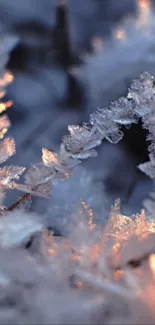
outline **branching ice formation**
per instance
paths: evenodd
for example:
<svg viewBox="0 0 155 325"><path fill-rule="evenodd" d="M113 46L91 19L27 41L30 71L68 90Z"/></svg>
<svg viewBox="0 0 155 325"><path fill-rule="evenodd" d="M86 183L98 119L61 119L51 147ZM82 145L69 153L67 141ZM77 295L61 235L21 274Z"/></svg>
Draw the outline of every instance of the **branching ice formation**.
<svg viewBox="0 0 155 325"><path fill-rule="evenodd" d="M133 324L154 323L155 317L154 307L155 273L155 222L153 218L147 216L144 210L131 218L120 214L120 202L116 201L105 227L94 223L94 214L91 206L81 198L79 208L73 212L68 224L64 225L67 229L67 237L61 237L53 236L53 232L47 229L43 219L34 214L24 212L22 204L29 199L31 194L45 197L51 194L52 185L61 180L68 180L73 169L85 159L97 156L96 148L105 139L115 144L123 138L122 126L129 126L141 119L144 128L148 130L148 139L151 143L149 147L150 155L150 161L138 167L154 179L155 172L155 138L154 123L155 95L154 78L147 73L143 73L138 79L133 82L126 98L121 98L111 104L109 108L99 109L91 115L89 123L82 126L68 126L69 134L62 139L59 153L53 153L45 148L42 149L42 163L32 166L25 175L25 184L21 185L16 182L25 169L17 166L5 166L0 169L0 199L2 204L5 189L16 188L26 192L24 196L7 209L1 205L0 230L0 324L9 324L95 324L120 324L129 323ZM15 153L15 144L13 139L8 137L0 141L0 164L4 162ZM12 75L5 72L0 80L1 97L4 93L4 88L7 83L12 80ZM0 120L0 136L3 137L9 125L8 118L4 114ZM4 111L10 104L3 103L0 110Z"/></svg>
<svg viewBox="0 0 155 325"><path fill-rule="evenodd" d="M123 97L111 103L110 107L107 107L103 109L98 109L95 113L91 114L89 123L78 126L72 125L68 127L69 134L63 137L59 153L53 153L44 147L42 150L42 163L32 166L26 174L25 177L25 185L14 183L13 187L30 194L46 197L51 191L52 186L55 181L61 180L68 178L73 169L84 160L88 158L96 157L97 155L96 147L100 145L104 139L116 144L118 142L123 138L122 126L128 127L132 124L137 123L140 118L144 128L148 130L148 134L147 139L152 143L149 145L150 157L150 161L139 166L140 169L153 178L154 178L154 170L155 162L154 158L155 154L154 143L155 139L154 122L155 116L154 112L155 102L155 93L154 78L149 73L145 72L139 78L134 80L129 90L127 97Z"/></svg>

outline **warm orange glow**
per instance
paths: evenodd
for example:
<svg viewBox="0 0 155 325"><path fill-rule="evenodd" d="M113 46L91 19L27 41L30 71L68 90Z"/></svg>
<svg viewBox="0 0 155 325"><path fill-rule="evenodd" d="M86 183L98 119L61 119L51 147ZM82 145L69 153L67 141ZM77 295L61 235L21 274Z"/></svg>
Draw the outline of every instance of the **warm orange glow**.
<svg viewBox="0 0 155 325"><path fill-rule="evenodd" d="M3 98L5 96L6 92L7 91L3 90L1 91L0 92L0 98Z"/></svg>
<svg viewBox="0 0 155 325"><path fill-rule="evenodd" d="M87 211L88 215L88 226L89 230L93 230L96 226L97 225L93 223L93 219L94 215L93 211L90 207L89 204L87 204L82 198L81 202L82 206L85 211ZM81 211L81 215L83 212L84 211Z"/></svg>
<svg viewBox="0 0 155 325"><path fill-rule="evenodd" d="M42 231L44 232L42 233L44 241L47 246L47 254L51 256L53 256L57 254L58 252L58 246L54 239L53 234L53 232Z"/></svg>
<svg viewBox="0 0 155 325"><path fill-rule="evenodd" d="M117 29L119 30L115 30L114 33L115 38L121 40L125 40L126 38L126 34L125 30L121 29Z"/></svg>
<svg viewBox="0 0 155 325"><path fill-rule="evenodd" d="M89 210L89 215L88 226L90 230L93 230L95 228L96 224L93 223L93 218L94 214L92 209Z"/></svg>
<svg viewBox="0 0 155 325"><path fill-rule="evenodd" d="M11 83L12 82L14 78L12 74L8 71L4 74L4 78L6 82Z"/></svg>
<svg viewBox="0 0 155 325"><path fill-rule="evenodd" d="M117 253L120 247L120 243L115 243L117 244L113 245L113 252L116 253Z"/></svg>
<svg viewBox="0 0 155 325"><path fill-rule="evenodd" d="M3 139L4 135L7 133L8 129L9 128L3 128L0 132L0 139Z"/></svg>
<svg viewBox="0 0 155 325"><path fill-rule="evenodd" d="M99 256L102 250L102 246L99 244L101 243L92 245L92 247L90 248L88 257L90 261L95 261Z"/></svg>
<svg viewBox="0 0 155 325"><path fill-rule="evenodd" d="M10 122L7 116L5 115L4 115L0 117L0 130L2 130L4 128L8 128L10 126Z"/></svg>
<svg viewBox="0 0 155 325"><path fill-rule="evenodd" d="M0 113L4 112L7 108L11 107L13 103L12 101L9 101L5 103L0 103Z"/></svg>
<svg viewBox="0 0 155 325"><path fill-rule="evenodd" d="M49 166L55 163L56 164L58 164L58 159L57 154L52 152L45 148L43 148L42 151L42 160L45 165Z"/></svg>
<svg viewBox="0 0 155 325"><path fill-rule="evenodd" d="M80 261L80 256L76 255L75 253L71 253L70 258L71 256L71 260L76 262Z"/></svg>
<svg viewBox="0 0 155 325"><path fill-rule="evenodd" d="M85 284L81 281L79 280L75 282L75 284L78 288L82 288L84 285Z"/></svg>
<svg viewBox="0 0 155 325"><path fill-rule="evenodd" d="M155 254L151 254L149 258L149 265L153 274L154 278L155 276Z"/></svg>
<svg viewBox="0 0 155 325"><path fill-rule="evenodd" d="M120 280L118 279L122 278L123 274L124 276L124 271L122 270L117 270L114 274L114 279L116 280Z"/></svg>
<svg viewBox="0 0 155 325"><path fill-rule="evenodd" d="M93 274L99 274L103 280L107 280L109 275L114 282L127 283L135 289L135 295L139 295L139 284L138 280L143 281L143 286L149 287L147 278L145 272L149 268L144 268L144 263L138 265L138 270L133 267L127 273L128 267L128 262L132 256L132 248L133 250L133 256L141 259L141 253L139 253L140 249L137 250L138 254L134 253L135 243L138 243L140 248L142 247L142 258L148 253L144 251L144 245L142 245L147 238L151 233L155 233L155 223L154 219L148 218L144 210L131 218L120 213L119 201L116 201L108 222L104 232L98 234L98 230L93 223L93 212L89 205L82 198L81 201L80 218L86 218L85 227L95 232L94 242L89 242L88 246L75 246L71 239L61 239L60 241L54 237L52 232L47 231L43 232L43 238L45 242L45 250L48 256L53 257L62 256L62 247L71 264L80 266L84 269L88 269L90 265ZM148 260L148 264L154 278L155 280L155 254L151 254ZM81 288L85 287L85 282L80 276L80 280L75 281L74 284L77 288ZM152 299L151 292L147 295ZM124 260L124 251L127 256ZM129 246L127 246L128 241L130 239ZM143 289L141 293L145 293ZM96 229L97 231L97 237L96 234Z"/></svg>
<svg viewBox="0 0 155 325"><path fill-rule="evenodd" d="M57 254L57 250L54 248L48 248L47 251L48 255L53 256Z"/></svg>
<svg viewBox="0 0 155 325"><path fill-rule="evenodd" d="M11 73L7 71L8 72L5 72L3 76L0 80L0 87L3 87L8 84L12 82L14 78L12 74Z"/></svg>
<svg viewBox="0 0 155 325"><path fill-rule="evenodd" d="M150 8L150 4L151 6L150 1L151 0L138 0L138 5L139 7L147 9Z"/></svg>
<svg viewBox="0 0 155 325"><path fill-rule="evenodd" d="M151 8L151 4L150 0L138 0L137 3L139 13L138 17L138 21L137 22L138 26L147 25L151 24L150 23L150 18Z"/></svg>
<svg viewBox="0 0 155 325"><path fill-rule="evenodd" d="M53 241L53 232L51 231L52 232L43 231L42 234L44 240L47 246L48 245L52 245Z"/></svg>
<svg viewBox="0 0 155 325"><path fill-rule="evenodd" d="M68 179L69 177L69 173L67 172L65 173L64 174L65 178Z"/></svg>

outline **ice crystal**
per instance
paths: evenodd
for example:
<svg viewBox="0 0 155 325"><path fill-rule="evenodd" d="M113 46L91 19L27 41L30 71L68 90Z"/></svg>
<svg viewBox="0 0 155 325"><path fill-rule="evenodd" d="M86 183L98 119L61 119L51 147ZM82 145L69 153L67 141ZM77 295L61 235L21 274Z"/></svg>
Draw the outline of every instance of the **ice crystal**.
<svg viewBox="0 0 155 325"><path fill-rule="evenodd" d="M13 155L15 154L15 142L13 138L7 137L9 138L6 138L2 141L0 143L0 152L1 154L0 159L0 163L3 163L4 162Z"/></svg>
<svg viewBox="0 0 155 325"><path fill-rule="evenodd" d="M91 133L86 127L82 127L71 125L73 126L69 126L68 129L70 133L70 135L66 136L63 138L63 142L67 150L71 155L71 157L73 156L81 153L81 151L87 151L87 149L92 149L101 143L95 134Z"/></svg>
<svg viewBox="0 0 155 325"><path fill-rule="evenodd" d="M24 167L14 166L5 166L2 168L0 168L0 184L4 186L6 185L9 186L9 185L12 186L11 182L14 180L18 180L20 176L24 173L25 169Z"/></svg>
<svg viewBox="0 0 155 325"><path fill-rule="evenodd" d="M121 125L129 125L135 123L137 123L137 118L135 113L134 110L133 102L128 100L129 99L125 98L121 97L121 98L111 103L110 110L112 111L113 115L113 116L115 123L117 123Z"/></svg>
<svg viewBox="0 0 155 325"><path fill-rule="evenodd" d="M45 148L43 148L42 151L42 160L44 164L44 165L49 166L50 166L54 164L58 165L59 164L58 159L58 155L56 153L52 153L52 152Z"/></svg>
<svg viewBox="0 0 155 325"><path fill-rule="evenodd" d="M90 123L97 131L102 139L106 138L109 141L113 143L116 143L120 141L123 137L123 133L119 130L119 126L117 125L113 119L113 114L112 110L106 108L104 109L98 109L98 111L91 115L90 118Z"/></svg>

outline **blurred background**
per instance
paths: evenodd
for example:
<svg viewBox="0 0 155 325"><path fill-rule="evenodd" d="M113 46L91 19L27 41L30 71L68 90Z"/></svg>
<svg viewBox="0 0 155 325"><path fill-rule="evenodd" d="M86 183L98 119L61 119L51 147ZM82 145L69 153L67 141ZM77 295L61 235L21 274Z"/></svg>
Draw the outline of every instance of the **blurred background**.
<svg viewBox="0 0 155 325"><path fill-rule="evenodd" d="M8 134L14 137L17 145L17 154L11 159L10 163L28 166L41 160L41 148L46 147L50 150L57 151L59 147L62 136L67 133L67 124L79 124L88 121L89 115L99 107L103 108L119 97L127 94L128 87L134 77L138 77L141 72L147 71L155 75L155 32L154 13L155 1L146 0L31 0L0 0L0 13L1 35L5 32L11 33L19 38L17 44L11 53L7 68L14 74L14 82L9 86L6 99L13 99L13 107L7 111L13 125ZM122 202L122 209L124 213L133 213L141 209L143 200L152 189L152 182L135 167L139 164L147 160L147 144L145 140L146 134L140 123L125 131L125 136L123 141L117 145L111 145L105 141L99 150L99 157L83 163L86 169L91 171L95 182L101 182L103 186L103 198L109 208L115 198L120 197ZM46 207L37 201L36 205L40 213ZM10 203L14 199L14 194L10 195Z"/></svg>

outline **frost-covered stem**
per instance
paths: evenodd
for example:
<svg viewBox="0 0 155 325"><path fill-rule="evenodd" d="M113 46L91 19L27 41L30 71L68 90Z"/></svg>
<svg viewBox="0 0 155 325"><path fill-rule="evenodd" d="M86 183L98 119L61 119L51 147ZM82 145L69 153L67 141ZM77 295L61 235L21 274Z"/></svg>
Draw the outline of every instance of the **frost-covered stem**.
<svg viewBox="0 0 155 325"><path fill-rule="evenodd" d="M97 151L94 149L101 144L104 139L108 140L110 142L115 144L123 138L123 133L121 129L122 126L129 126L133 123L137 123L140 117L142 119L143 127L149 130L149 138L152 142L155 138L154 123L155 117L154 113L155 99L155 95L154 78L146 72L140 75L139 79L133 81L133 82L126 98L122 97L116 101L112 102L109 108L99 109L94 113L90 117L89 123L82 126L83 127L72 125L68 127L69 135L64 136L60 146L60 150L58 154L51 152L44 148L42 157L43 163L49 169L49 173L51 176L51 181L58 178L62 179L68 177L77 164L81 163L85 159L97 156ZM25 186L17 187L18 189L32 194L37 191L33 189L33 183L31 187ZM45 178L44 173L41 169L40 173L41 179L45 179L46 184L47 171L45 171ZM155 146L153 142L150 148L151 152L155 153ZM153 168L154 175L155 177L155 171Z"/></svg>

